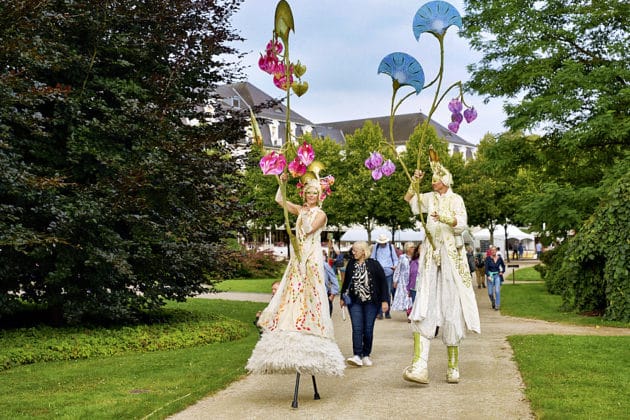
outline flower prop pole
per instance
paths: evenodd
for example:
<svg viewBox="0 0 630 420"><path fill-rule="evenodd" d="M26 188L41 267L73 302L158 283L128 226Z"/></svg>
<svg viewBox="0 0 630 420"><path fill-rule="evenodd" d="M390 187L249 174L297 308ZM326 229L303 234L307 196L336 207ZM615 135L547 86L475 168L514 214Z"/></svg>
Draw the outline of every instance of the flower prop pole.
<svg viewBox="0 0 630 420"><path fill-rule="evenodd" d="M296 149L296 144L291 133L291 114L290 109L291 91L299 97L306 93L309 84L301 79L307 68L298 61L294 63L290 62L289 49L289 33L294 30L294 21L291 9L286 0L280 0L276 7L274 19L274 27L272 39L267 45L265 55L261 55L259 62L259 68L273 76L274 85L286 93L286 114L285 141L279 154L273 151L262 158L260 164L264 174L276 175L279 185L282 197L285 225L295 257L300 260L301 256L299 243L291 228L287 206L287 183L282 181L279 175L288 171L293 177L304 177L311 166L315 164L313 151L311 146L305 143ZM260 130L252 113L252 127L255 139ZM294 160L286 165L286 155L295 156ZM273 169L265 171L269 166ZM315 175L319 180L318 171Z"/></svg>
<svg viewBox="0 0 630 420"><path fill-rule="evenodd" d="M458 96L450 101L449 106L451 113L451 122L447 127L456 134L463 119L468 123L472 122L477 116L475 109L464 102L463 93L463 88L461 80L452 84L442 92L444 69L444 37L449 27L454 25L461 29L462 25L462 20L458 10L446 1L430 1L419 8L414 17L412 28L415 38L419 41L422 33L428 33L437 38L440 52L440 66L436 77L428 84L424 85L425 79L424 72L419 62L408 54L401 52L392 53L383 58L378 68L378 73L388 74L392 79L393 90L390 109L389 130L389 147L393 150L410 182L410 187L416 195L419 207L421 207L421 198L419 190L419 182L415 182L400 156L396 153L394 131L395 115L398 108L403 102L414 94L417 94L437 83L431 106L426 119L423 123L418 150L416 168L420 170L422 161L422 154L425 147L426 135L430 121L441 102L452 89L458 88L459 92ZM409 86L414 89L396 103L396 96L401 86ZM431 246L435 249L432 237L427 229L422 212L420 212L420 220ZM434 151L430 150L431 160L437 159ZM460 113L465 105L466 111Z"/></svg>

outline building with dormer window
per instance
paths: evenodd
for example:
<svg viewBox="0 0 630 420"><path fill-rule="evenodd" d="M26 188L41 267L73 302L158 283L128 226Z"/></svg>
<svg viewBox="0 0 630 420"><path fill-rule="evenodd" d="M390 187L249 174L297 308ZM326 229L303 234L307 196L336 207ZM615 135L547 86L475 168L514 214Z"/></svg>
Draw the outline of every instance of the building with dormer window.
<svg viewBox="0 0 630 420"><path fill-rule="evenodd" d="M223 99L224 104L229 108L248 110L266 103L275 104L257 112L256 116L262 134L264 147L270 149L279 149L286 141L286 106L247 81L218 87L217 92ZM319 138L328 137L340 144L345 144L345 135L349 135L361 128L369 120L380 127L387 134L389 130L389 116L383 116L343 121L336 121L320 123L315 123L291 109L290 114L290 135L295 138L307 133ZM435 129L438 136L448 142L449 154L461 153L466 160L475 158L477 146L465 140L442 125L432 120L431 124ZM426 119L426 115L419 113L397 115L394 130L394 137L399 151L404 150L405 143L416 127L423 123ZM250 132L245 144L251 144L252 137Z"/></svg>

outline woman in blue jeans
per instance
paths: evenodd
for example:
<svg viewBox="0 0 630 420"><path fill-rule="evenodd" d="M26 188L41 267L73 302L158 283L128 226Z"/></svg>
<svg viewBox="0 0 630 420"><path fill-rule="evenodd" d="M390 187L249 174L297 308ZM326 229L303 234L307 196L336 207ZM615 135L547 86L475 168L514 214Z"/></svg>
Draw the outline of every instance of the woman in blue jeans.
<svg viewBox="0 0 630 420"><path fill-rule="evenodd" d="M497 255L497 251L496 247L492 246L490 248L490 255L486 257L485 265L485 269L487 281L487 290L492 304L492 308L496 310L500 310L500 292L502 276L505 271L505 265L501 256Z"/></svg>
<svg viewBox="0 0 630 420"><path fill-rule="evenodd" d="M351 319L352 329L353 356L347 359L347 364L355 366L373 366L370 357L372 349L374 325L380 304L382 312L389 311L388 298L389 292L383 268L376 260L369 258L369 246L367 242L361 241L353 244L351 252L353 257L347 265L341 292L340 304L342 308L347 305Z"/></svg>

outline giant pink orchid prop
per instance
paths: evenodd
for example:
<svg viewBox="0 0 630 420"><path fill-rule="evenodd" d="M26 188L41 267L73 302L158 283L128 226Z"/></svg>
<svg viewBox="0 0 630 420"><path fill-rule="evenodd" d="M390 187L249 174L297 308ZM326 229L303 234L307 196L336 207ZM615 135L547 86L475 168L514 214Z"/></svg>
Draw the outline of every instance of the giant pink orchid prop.
<svg viewBox="0 0 630 420"><path fill-rule="evenodd" d="M276 6L274 27L272 39L266 44L265 55L261 54L259 61L259 67L264 71L272 75L275 86L286 92L286 121L285 142L282 147L280 153L273 151L265 155L260 162L260 167L265 175L279 175L288 171L291 176L302 179L297 186L302 194L302 188L308 179L317 178L322 186L322 200L331 193L330 186L335 182L332 176L319 179L319 172L324 166L315 160L315 154L311 145L305 142L295 149L295 141L290 130L290 101L292 92L298 97L303 95L308 90L308 83L301 80L306 71L306 67L298 61L294 63L290 62L289 51L289 33L294 30L294 23L291 8L286 0L280 0ZM286 182L281 182L279 177L277 177L281 189L284 211L285 225L295 256L300 259L300 247L291 229L286 202ZM251 111L252 127L256 143L262 147L262 136L253 112ZM287 166L287 156L294 157Z"/></svg>

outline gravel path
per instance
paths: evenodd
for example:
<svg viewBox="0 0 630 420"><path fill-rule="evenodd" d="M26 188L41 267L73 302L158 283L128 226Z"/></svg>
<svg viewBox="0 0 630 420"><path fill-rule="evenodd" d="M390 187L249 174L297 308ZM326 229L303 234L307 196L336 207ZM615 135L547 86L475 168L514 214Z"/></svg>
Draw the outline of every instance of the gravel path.
<svg viewBox="0 0 630 420"><path fill-rule="evenodd" d="M534 419L524 393L524 386L505 336L519 334L630 335L630 329L583 327L503 316L497 311L492 310L485 289L475 289L481 318L481 335L470 333L460 347L460 384L447 384L445 378L447 365L446 348L439 337L432 341L429 363L430 385L411 384L402 379L402 371L411 362L413 342L409 326L403 312L395 312L390 320L377 320L372 358L374 363L372 367L347 367L344 378L316 377L321 400L314 400L311 377L301 376L298 409L291 408L296 375L249 375L231 385L226 389L204 399L175 415L171 419L362 419L366 418L425 419ZM337 300L333 315L336 339L343 354L348 356L352 354L350 320L342 321ZM204 297L213 298L268 301L269 296L257 294L239 294L224 293Z"/></svg>

